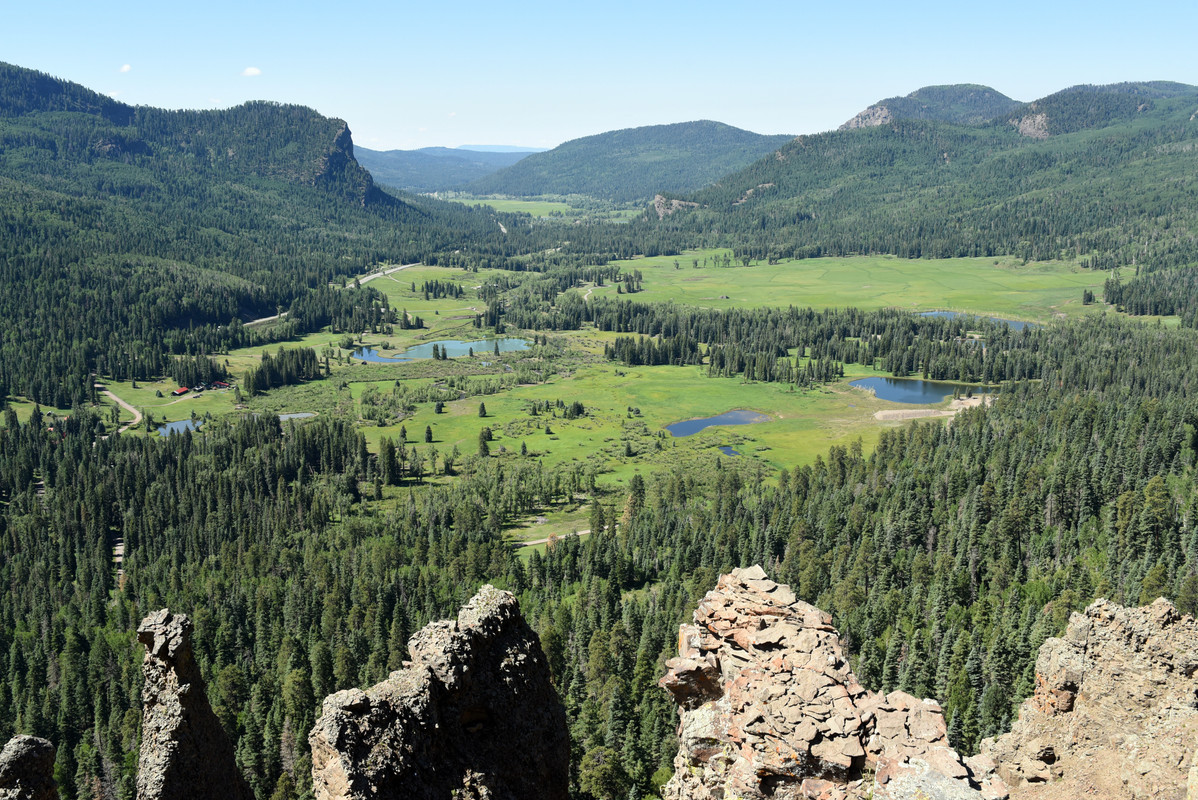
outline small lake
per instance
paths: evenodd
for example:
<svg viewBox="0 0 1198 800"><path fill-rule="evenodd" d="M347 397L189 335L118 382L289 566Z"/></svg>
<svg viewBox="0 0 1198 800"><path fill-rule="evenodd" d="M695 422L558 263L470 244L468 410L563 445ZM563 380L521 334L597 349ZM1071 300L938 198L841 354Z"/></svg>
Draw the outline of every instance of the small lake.
<svg viewBox="0 0 1198 800"><path fill-rule="evenodd" d="M901 379L878 376L851 381L850 386L871 391L880 399L895 402L913 404L936 404L953 395L954 391L959 389L962 395L970 388L975 395L988 393L988 389L977 387L965 387L955 383L917 379Z"/></svg>
<svg viewBox="0 0 1198 800"><path fill-rule="evenodd" d="M1040 327L1037 323L999 318L989 317L990 320L997 323L1005 323L1013 330L1018 331L1029 327L1033 328ZM918 316L950 319L967 316L971 316L960 312L942 311L919 312Z"/></svg>
<svg viewBox="0 0 1198 800"><path fill-rule="evenodd" d="M292 413L287 413L278 415L280 421L283 422L294 419L304 419L316 417L318 415L314 412L296 412Z"/></svg>
<svg viewBox="0 0 1198 800"><path fill-rule="evenodd" d="M722 454L733 457L740 456L741 454L730 446L723 445L718 447L718 448Z"/></svg>
<svg viewBox="0 0 1198 800"><path fill-rule="evenodd" d="M692 435L708 427L716 426L739 425L753 424L768 421L771 417L760 413L741 409L737 409L712 417L681 421L667 425L665 429L674 437L684 437Z"/></svg>
<svg viewBox="0 0 1198 800"><path fill-rule="evenodd" d="M197 430L203 423L203 421L187 419L174 422L169 422L157 429L158 435L165 437L177 433L182 433L188 430Z"/></svg>
<svg viewBox="0 0 1198 800"><path fill-rule="evenodd" d="M383 356L374 348L363 347L353 352L352 357L369 363L405 363L422 359L431 359L434 344L443 349L447 356L452 358L468 356L472 350L476 355L493 354L497 345L500 352L514 352L528 349L529 341L512 337L499 338L470 341L458 340L444 340L424 343L407 348L394 357Z"/></svg>

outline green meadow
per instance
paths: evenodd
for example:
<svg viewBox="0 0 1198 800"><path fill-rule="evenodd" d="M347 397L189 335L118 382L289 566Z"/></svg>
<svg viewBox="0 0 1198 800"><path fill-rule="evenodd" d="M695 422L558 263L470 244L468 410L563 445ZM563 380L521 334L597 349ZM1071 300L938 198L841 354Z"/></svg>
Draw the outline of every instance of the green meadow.
<svg viewBox="0 0 1198 800"><path fill-rule="evenodd" d="M645 289L635 297L643 301L673 301L689 305L717 308L740 306L789 305L817 307L901 308L914 311L949 310L1043 323L1059 315L1073 315L1105 307L1102 303L1082 306L1082 290L1089 289L1101 298L1103 284L1111 272L1087 270L1071 262L1034 262L1025 265L1011 258L903 259L891 256L871 256L780 261L774 265L758 262L746 267L735 261L728 267L722 267L726 250L694 251L675 257L643 258L617 262L626 270L641 270ZM616 292L614 287L596 288L595 294Z"/></svg>

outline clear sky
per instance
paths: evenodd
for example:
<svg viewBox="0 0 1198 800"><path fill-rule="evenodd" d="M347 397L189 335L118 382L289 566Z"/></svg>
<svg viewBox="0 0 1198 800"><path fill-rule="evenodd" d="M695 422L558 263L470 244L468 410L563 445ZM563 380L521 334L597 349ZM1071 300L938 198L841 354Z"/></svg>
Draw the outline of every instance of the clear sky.
<svg viewBox="0 0 1198 800"><path fill-rule="evenodd" d="M1190 0L1128 2L1028 0L986 3L859 0L855 2L756 2L649 0L486 2L363 0L353 7L308 0L176 3L0 0L0 60L48 72L128 102L171 108L222 108L255 98L298 103L349 122L356 143L375 149L408 149L432 145L501 144L550 147L573 138L620 128L709 118L758 132L799 134L832 129L872 102L932 84L981 83L1024 101L1076 84L1165 79L1198 84L1194 37L1198 27L1198 2Z"/></svg>

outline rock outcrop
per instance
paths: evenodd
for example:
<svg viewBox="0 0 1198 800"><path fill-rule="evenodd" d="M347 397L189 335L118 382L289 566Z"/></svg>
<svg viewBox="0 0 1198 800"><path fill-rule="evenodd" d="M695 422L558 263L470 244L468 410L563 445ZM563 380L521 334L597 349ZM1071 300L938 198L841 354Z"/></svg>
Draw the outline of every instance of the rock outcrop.
<svg viewBox="0 0 1198 800"><path fill-rule="evenodd" d="M186 616L163 609L145 617L138 629L138 639L147 649L143 664L143 717L137 781L137 800L252 800L253 795L236 765L232 745L209 705L202 676L194 660L191 642L192 623Z"/></svg>
<svg viewBox="0 0 1198 800"><path fill-rule="evenodd" d="M848 130L879 126L890 123L894 118L889 108L884 105L876 104L868 107L840 126L837 130Z"/></svg>
<svg viewBox="0 0 1198 800"><path fill-rule="evenodd" d="M59 796L53 776L53 770L57 751L52 743L44 739L25 735L16 735L8 742L0 753L0 800L58 800Z"/></svg>
<svg viewBox="0 0 1198 800"><path fill-rule="evenodd" d="M487 585L459 611L458 619L431 623L408 641L412 661L371 689L341 691L324 700L323 713L311 733L314 790L318 800L387 799L422 800L521 800L528 798L563 800L568 797L569 743L564 711L551 685L548 664L535 634L521 616L514 596Z"/></svg>
<svg viewBox="0 0 1198 800"><path fill-rule="evenodd" d="M983 742L980 760L1011 787L1013 797L1066 798L1091 796L1109 798L1187 798L1187 781L1198 759L1194 742L1198 729L1198 625L1191 616L1184 616L1162 598L1146 608L1123 608L1103 599L1093 602L1084 613L1073 613L1063 638L1046 640L1036 662L1036 693L1023 703L1011 733Z"/></svg>
<svg viewBox="0 0 1198 800"><path fill-rule="evenodd" d="M694 615L695 624L680 627L679 656L668 662L669 671L661 682L680 706L680 749L675 761L675 775L662 791L666 800L713 800L717 798L818 798L825 800L856 798L973 798L1005 796L996 777L979 792L960 756L949 745L940 705L899 692L882 695L863 689L852 672L827 613L796 599L789 588L769 580L759 566L722 575L715 589L706 595Z"/></svg>

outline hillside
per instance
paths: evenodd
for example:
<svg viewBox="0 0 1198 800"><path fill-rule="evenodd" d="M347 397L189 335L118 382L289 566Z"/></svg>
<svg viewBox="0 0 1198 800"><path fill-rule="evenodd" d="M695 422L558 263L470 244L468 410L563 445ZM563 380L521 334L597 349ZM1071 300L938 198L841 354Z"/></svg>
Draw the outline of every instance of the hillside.
<svg viewBox="0 0 1198 800"><path fill-rule="evenodd" d="M547 152L535 154L510 167L467 185L469 192L526 196L554 194L581 194L618 201L647 200L659 192L683 192L695 190L768 154L790 140L791 136L764 136L710 120L617 130L569 141Z"/></svg>
<svg viewBox="0 0 1198 800"><path fill-rule="evenodd" d="M513 165L534 151L478 151L459 148L431 147L414 150L375 151L360 146L354 149L358 162L367 169L378 183L405 191L418 192L432 192L455 188L492 174L500 169Z"/></svg>
<svg viewBox="0 0 1198 800"><path fill-rule="evenodd" d="M730 245L754 258L889 253L909 257L985 256L1007 254L1037 260L1082 255L1098 266L1145 264L1160 267L1198 262L1198 210L1193 202L1198 184L1191 156L1198 136L1198 89L1177 88L1164 97L1160 92L1069 90L1032 104L1050 136L1041 139L1021 131L1019 114L973 127L926 120L901 120L879 126L800 137L750 166L682 199L700 204L700 208L682 209L660 221L650 214L647 223L664 232L701 233L709 242Z"/></svg>
<svg viewBox="0 0 1198 800"><path fill-rule="evenodd" d="M309 311L293 314L283 335L321 327L340 316L364 312L351 296L338 297L324 289L332 279L360 273L378 261L414 261L443 250L459 249L468 237L477 248L501 237L490 214L428 200L401 200L379 189L356 161L347 124L302 107L258 102L218 111L173 111L124 105L77 85L4 63L0 67L0 198L0 262L3 272L0 311L8 321L0 354L0 389L64 408L91 395L91 371L140 378L166 372L168 354L203 353L260 340L236 322L277 313L302 298ZM517 233L502 238L509 248Z"/></svg>
<svg viewBox="0 0 1198 800"><path fill-rule="evenodd" d="M972 84L957 84L925 87L903 97L890 97L870 106L842 125L840 130L877 126L901 119L930 120L968 125L979 124L1010 112L1022 104L989 87Z"/></svg>

